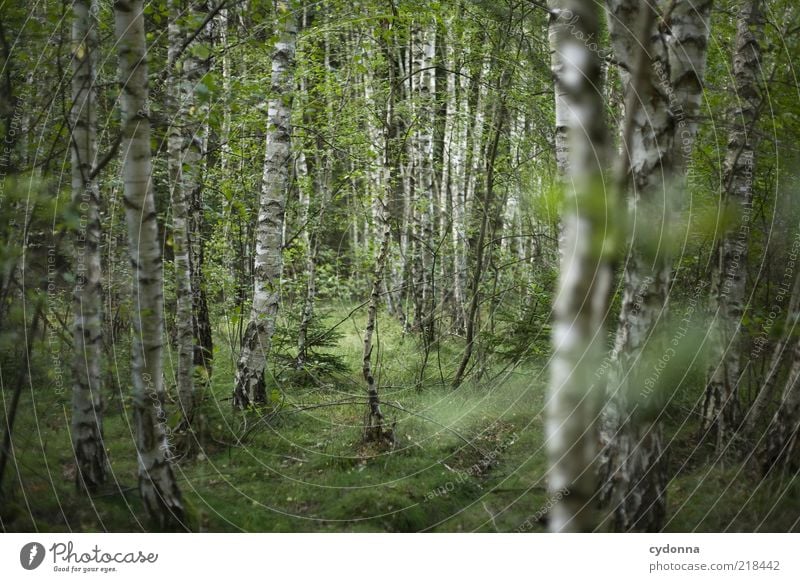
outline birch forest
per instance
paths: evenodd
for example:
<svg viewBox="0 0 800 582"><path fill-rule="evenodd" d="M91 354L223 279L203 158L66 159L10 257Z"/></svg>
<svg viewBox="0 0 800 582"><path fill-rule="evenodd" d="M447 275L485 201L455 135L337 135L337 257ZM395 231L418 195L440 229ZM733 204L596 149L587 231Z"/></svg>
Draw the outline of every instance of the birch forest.
<svg viewBox="0 0 800 582"><path fill-rule="evenodd" d="M789 0L254 0L0 0L0 530L7 532L763 532L800 532L800 89L794 62L800 55L800 6Z"/></svg>

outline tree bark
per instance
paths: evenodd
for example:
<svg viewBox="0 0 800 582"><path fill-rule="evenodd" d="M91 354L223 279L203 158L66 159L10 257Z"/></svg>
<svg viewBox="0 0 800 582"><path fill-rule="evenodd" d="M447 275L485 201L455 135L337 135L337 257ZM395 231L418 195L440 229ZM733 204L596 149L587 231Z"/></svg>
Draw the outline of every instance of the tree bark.
<svg viewBox="0 0 800 582"><path fill-rule="evenodd" d="M475 263L473 267L470 289L470 301L466 311L465 347L451 386L455 388L460 386L464 378L475 347L477 321L480 299L480 289L484 268L484 262L487 236L489 236L490 220L492 215L491 208L494 203L494 167L496 160L501 132L507 113L503 102L498 107L493 133L493 139L485 162L486 166L486 183L481 206L482 217L477 239L475 245ZM476 211L479 206L475 204Z"/></svg>
<svg viewBox="0 0 800 582"><path fill-rule="evenodd" d="M571 32L570 21L572 17L568 18L564 16L564 12L555 13L551 10L561 10L553 1L548 23L548 37L549 41L551 73L554 81L554 108L555 116L554 139L554 149L557 173L559 178L563 178L568 170L569 156L567 138L569 115L568 105L565 100L567 96L558 80L564 76L564 66L562 51L558 45L565 34Z"/></svg>
<svg viewBox="0 0 800 582"><path fill-rule="evenodd" d="M772 419L766 433L766 440L762 462L762 471L764 475L777 471L785 471L793 475L800 467L800 447L798 447L798 436L800 436L800 339L795 344L792 354L792 363L789 375L784 388L780 404Z"/></svg>
<svg viewBox="0 0 800 582"><path fill-rule="evenodd" d="M209 383L213 368L213 339L204 273L205 255L205 222L203 181L208 161L207 153L209 138L208 106L201 100L196 98L197 91L210 69L209 59L199 57L197 52L187 50L183 59L182 107L184 111L182 131L183 137L182 150L184 186L184 194L187 203L188 231L192 299L195 379L200 379L202 389ZM194 38L193 42L211 44L212 38L210 19ZM193 4L192 9L196 14L195 20L206 21L209 11L208 2L201 1ZM200 397L195 393L195 401Z"/></svg>
<svg viewBox="0 0 800 582"><path fill-rule="evenodd" d="M572 31L579 31L584 38L598 35L599 25L596 4L590 0L554 0L549 3L553 47L558 54L551 63L556 85L556 100L562 108L563 149L569 159L560 162L565 172L565 211L563 217L563 261L554 308L553 337L554 354L550 369L546 415L547 450L549 462L548 491L555 503L550 513L549 527L552 532L591 531L595 524L592 508L596 487L594 464L597 453L596 421L600 410L600 394L592 375L602 356L603 324L610 297L612 274L610 255L610 221L614 221L613 192L608 198L602 187L607 155L607 135L602 94L602 72L599 57ZM552 20L565 20L572 28L553 24Z"/></svg>
<svg viewBox="0 0 800 582"><path fill-rule="evenodd" d="M319 135L313 149L315 158L312 177L305 149L298 153L296 166L301 204L300 220L305 227L303 231L306 265L306 291L298 333L298 353L296 362L297 368L302 368L307 358L307 348L308 332L314 316L317 293L317 266L321 231L326 210L331 198L331 188L334 166L334 152L328 141ZM336 133L334 102L330 101L325 106L324 117L315 121L326 123L329 132ZM322 41L324 53L324 69L326 75L332 75L330 38L326 33ZM316 191L318 200L312 214L312 195ZM305 79L301 83L301 93L306 94Z"/></svg>
<svg viewBox="0 0 800 582"><path fill-rule="evenodd" d="M656 9L632 0L608 0L607 5L609 27L614 53L621 67L625 96L624 156L628 157L633 189L629 199L632 239L624 271L622 303L607 387L608 401L603 413L601 440L604 446L600 466L601 480L600 497L609 512L606 518L613 530L656 531L662 526L666 508L666 457L663 447L663 430L659 420L662 404L659 392L645 389L650 365L670 349L662 340L670 278L669 249L663 235L669 230L675 202L671 191L677 187L675 135L682 126L690 137L689 153L694 136L696 111L706 42L695 39L707 34L707 12L681 19L676 30L669 31L658 23ZM681 15L689 9L679 0L670 6ZM679 118L681 108L691 113L691 126ZM659 225L662 235L653 237L653 225Z"/></svg>
<svg viewBox="0 0 800 582"><path fill-rule="evenodd" d="M304 245L305 259L306 290L298 332L296 367L301 370L304 366L307 356L307 342L308 330L313 318L314 306L316 294L316 244L312 240L310 220L310 206L311 194L313 190L305 151L300 151L297 156L296 171L300 201L300 223L303 229L302 237Z"/></svg>
<svg viewBox="0 0 800 582"><path fill-rule="evenodd" d="M314 167L315 177L310 176L305 152L298 153L297 168L297 176L300 181L306 181L305 192L301 184L301 224L305 224L304 233L306 289L298 332L298 354L296 364L298 368L302 368L305 364L307 357L308 332L314 317L317 289L316 273L319 250L319 232L321 228L326 206L330 200L331 158L333 154L330 150L325 150L324 155L317 157ZM312 220L311 207L311 192L318 192L319 198L315 211L316 218Z"/></svg>
<svg viewBox="0 0 800 582"><path fill-rule="evenodd" d="M747 0L742 5L738 14L733 63L736 103L732 113L732 127L729 136L724 165L721 199L724 220L723 233L717 246L712 275L711 310L717 320L714 348L702 410L702 431L706 438L713 438L718 451L722 451L737 431L740 419L739 384L742 375L741 356L741 322L744 314L747 271L747 251L753 198L752 193L753 176L759 139L756 126L761 102L760 80L761 58L760 41L763 34L763 21L758 0Z"/></svg>
<svg viewBox="0 0 800 582"><path fill-rule="evenodd" d="M72 197L81 214L80 229L76 234L75 247L76 280L73 294L74 324L74 381L72 397L72 443L77 467L76 486L94 492L106 482L108 463L103 437L103 402L101 390L102 316L102 273L100 251L101 230L99 217L100 197L98 184L91 176L97 155L96 132L95 62L97 47L97 34L96 7L85 0L76 0L73 4L72 48L73 64L71 121L72 125Z"/></svg>
<svg viewBox="0 0 800 582"><path fill-rule="evenodd" d="M134 421L139 465L139 489L146 511L160 528L182 527L184 515L183 503L172 468L169 443L165 427L164 390L162 371L163 298L162 264L157 227L151 164L146 49L142 0L116 0L114 4L116 34L122 83L121 110L122 150L125 154L123 167L124 195L131 261L134 274L133 354L132 359Z"/></svg>
<svg viewBox="0 0 800 582"><path fill-rule="evenodd" d="M434 238L433 221L435 203L434 192L434 142L436 77L432 69L435 52L435 30L426 25L417 25L412 34L413 68L409 75L410 94L414 123L414 138L411 142L411 154L413 186L412 204L414 208L413 267L414 278L412 285L415 307L414 325L421 333L426 344L433 340L433 275L432 271Z"/></svg>
<svg viewBox="0 0 800 582"><path fill-rule="evenodd" d="M470 118L470 104L469 100L470 80L462 65L459 69L458 82L455 88L458 92L457 97L457 109L454 134L453 169L453 218L452 235L454 276L453 281L453 327L456 333L466 332L466 311L467 250L466 245L467 234L466 227L467 200L466 196L467 172L466 168L469 130L468 122Z"/></svg>
<svg viewBox="0 0 800 582"><path fill-rule="evenodd" d="M266 133L265 158L256 237L256 251L254 271L254 291L250 319L243 338L241 354L238 361L233 400L235 408L244 409L250 405L265 402L267 364L279 306L282 269L283 232L286 194L289 186L291 133L291 101L293 85L297 24L288 1L280 0L276 3L281 32L272 55L272 97L269 102L269 123Z"/></svg>
<svg viewBox="0 0 800 582"><path fill-rule="evenodd" d="M187 428L191 424L194 406L195 392L193 377L194 355L193 311L193 300L189 245L188 207L186 192L192 185L187 183L184 168L190 161L184 159L184 140L182 130L188 110L183 98L181 87L186 81L183 74L183 61L177 59L183 36L179 22L181 15L181 3L176 0L169 0L170 21L168 27L168 79L167 96L171 122L168 129L167 146L169 176L171 187L172 233L175 279L176 309L175 320L177 351L177 365L176 376L179 407Z"/></svg>
<svg viewBox="0 0 800 582"><path fill-rule="evenodd" d="M377 322L377 311L380 301L380 295L391 239L391 233L389 224L385 217L385 205L382 196L376 201L381 207L381 219L380 226L382 232L372 274L372 282L367 314L367 321L364 333L364 346L362 360L362 374L367 385L368 407L364 431L364 441L379 442L384 439L385 434L383 426L384 420L380 405L380 399L377 385L372 368L373 337Z"/></svg>
<svg viewBox="0 0 800 582"><path fill-rule="evenodd" d="M398 90L397 71L396 64L391 55L391 48L387 42L381 42L380 47L387 59L387 88L386 101L382 111L382 136L381 166L376 176L376 182L372 202L376 233L378 233L377 247L371 281L371 286L364 337L362 357L362 374L367 386L367 408L363 433L364 441L394 444L394 429L384 429L384 418L380 405L380 396L372 365L373 339L377 323L377 312L391 245L391 227L388 217L387 201L395 191L396 185L395 171L399 164L398 145L395 141L397 125L395 103ZM391 34L393 25L391 20L383 20L385 31ZM378 135L374 128L368 131L373 135ZM372 89L367 87L368 94L372 95Z"/></svg>
<svg viewBox="0 0 800 582"><path fill-rule="evenodd" d="M769 404L772 400L779 376L785 360L785 355L791 339L794 335L796 326L798 322L797 315L800 311L800 276L795 275L787 311L787 322L781 335L772 352L766 376L763 380L760 388L743 421L743 436L751 438L755 436L756 431L760 424ZM792 325L788 325L788 318L791 318Z"/></svg>

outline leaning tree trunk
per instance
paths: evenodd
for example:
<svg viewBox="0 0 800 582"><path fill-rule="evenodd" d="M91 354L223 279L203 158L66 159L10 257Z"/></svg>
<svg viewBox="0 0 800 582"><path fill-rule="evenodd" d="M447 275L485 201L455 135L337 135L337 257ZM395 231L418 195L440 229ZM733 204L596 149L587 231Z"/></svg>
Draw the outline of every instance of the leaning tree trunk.
<svg viewBox="0 0 800 582"><path fill-rule="evenodd" d="M675 21L657 22L656 9L632 0L609 0L607 4L610 35L625 87L624 141L633 180L633 193L630 200L633 234L624 272L624 284L619 322L612 358L613 365L607 381L608 401L603 414L601 441L604 445L600 469L602 479L600 497L608 509L607 519L613 529L653 531L660 528L666 512L666 458L663 446L663 431L659 418L663 404L659 392L646 389L648 367L669 349L662 340L670 279L669 248L653 240L652 225L659 225L662 233L668 232L675 203L670 192L677 188L676 169L688 165L696 128L708 33L709 2L691 4L680 0L670 6ZM675 146L676 134L680 134L686 153ZM666 36L664 24L675 27Z"/></svg>
<svg viewBox="0 0 800 582"><path fill-rule="evenodd" d="M101 232L99 217L99 188L92 176L96 155L96 112L94 59L97 46L97 23L92 9L86 0L76 0L73 4L74 19L72 28L73 60L72 97L72 197L81 214L80 228L75 241L76 280L73 297L75 317L74 324L74 381L72 399L72 441L77 468L76 485L93 493L105 483L108 463L103 438L103 409L101 391L102 305L100 244Z"/></svg>
<svg viewBox="0 0 800 582"><path fill-rule="evenodd" d="M725 230L717 247L712 276L711 311L718 320L714 345L714 355L709 372L710 378L706 388L702 411L702 431L707 437L714 438L718 451L723 450L737 431L739 422L739 385L743 372L741 362L741 323L745 308L747 253L752 206L752 184L759 138L756 126L761 102L760 79L761 60L760 41L763 31L763 23L758 0L746 0L738 13L733 62L736 102L732 115L732 122L724 165L721 204L724 210Z"/></svg>
<svg viewBox="0 0 800 582"><path fill-rule="evenodd" d="M484 272L486 259L485 255L487 238L490 234L491 207L495 204L494 195L494 170L502 128L508 114L505 99L506 84L510 78L508 72L504 70L499 82L501 88L499 100L495 106L493 124L486 128L484 107L488 96L486 88L489 84L489 55L485 54L483 60L475 114L475 121L472 131L472 146L464 199L464 209L472 207L474 218L480 217L477 236L474 243L475 255L471 273L470 288L470 302L464 307L465 319L465 346L452 382L454 388L459 387L465 378L473 354L478 333L478 320L480 313L480 290ZM479 204L476 198L478 179L483 179L484 195Z"/></svg>
<svg viewBox="0 0 800 582"><path fill-rule="evenodd" d="M553 338L554 352L550 370L546 417L547 447L549 466L548 491L555 502L550 514L549 525L552 532L591 531L595 525L591 509L596 489L596 475L593 467L597 453L596 421L600 410L600 395L592 375L602 356L603 328L611 289L612 273L610 258L610 221L614 220L615 210L606 205L614 199L601 189L607 156L607 136L602 95L599 89L603 84L599 57L564 26L552 26L554 49L561 55L553 60L552 70L556 85L556 102L561 101L563 138L569 141L561 145L569 158L558 163L566 167L563 260L554 309ZM567 20L584 38L598 35L597 5L591 0L554 0L548 4L553 20Z"/></svg>
<svg viewBox="0 0 800 582"><path fill-rule="evenodd" d="M168 129L167 146L169 177L171 188L172 232L174 263L176 306L175 320L177 351L177 362L176 377L178 401L186 430L191 423L195 400L193 375L194 351L192 283L188 240L189 236L188 215L183 153L183 138L181 131L188 111L181 99L181 87L184 82L182 71L182 62L177 59L182 37L178 20L181 16L180 3L176 0L169 0L170 22L168 26L168 79L167 96L171 122Z"/></svg>
<svg viewBox="0 0 800 582"><path fill-rule="evenodd" d="M278 311L282 265L283 228L286 194L289 185L291 132L291 98L294 80L294 61L297 29L296 20L287 0L278 0L277 5L278 17L281 21L281 33L272 55L272 97L269 102L264 166L256 236L256 249L254 265L254 291L250 319L243 338L241 354L238 361L233 400L234 407L243 409L251 404L265 402L267 364Z"/></svg>
<svg viewBox="0 0 800 582"><path fill-rule="evenodd" d="M152 175L148 106L147 68L143 5L141 0L117 0L114 5L116 34L122 90L121 101L122 116L121 125L122 136L124 195L131 262L134 275L134 302L137 308L133 317L133 349L132 360L134 420L139 467L139 490L147 512L159 527L176 527L182 525L184 509L170 459L170 446L165 429L164 390L162 371L163 295L162 264L157 227Z"/></svg>

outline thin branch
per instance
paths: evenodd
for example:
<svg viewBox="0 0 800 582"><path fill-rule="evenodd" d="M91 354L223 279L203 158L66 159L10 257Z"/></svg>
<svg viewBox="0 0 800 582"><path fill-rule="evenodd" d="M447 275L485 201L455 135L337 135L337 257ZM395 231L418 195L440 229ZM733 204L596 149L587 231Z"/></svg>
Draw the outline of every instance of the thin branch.
<svg viewBox="0 0 800 582"><path fill-rule="evenodd" d="M115 138L106 154L103 156L91 170L89 176L89 180L93 180L111 160L115 158L121 143L122 136L121 131Z"/></svg>

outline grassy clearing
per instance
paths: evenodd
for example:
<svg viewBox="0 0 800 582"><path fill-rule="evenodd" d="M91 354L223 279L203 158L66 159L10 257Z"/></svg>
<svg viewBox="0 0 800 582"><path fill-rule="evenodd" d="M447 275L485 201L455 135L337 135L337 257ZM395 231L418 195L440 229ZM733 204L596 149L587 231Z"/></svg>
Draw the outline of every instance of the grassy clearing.
<svg viewBox="0 0 800 582"><path fill-rule="evenodd" d="M340 402L364 399L359 370L363 316L357 314L339 328L344 334L333 351L344 357L352 372L324 379L316 386L285 385L272 395L281 412L256 411L240 415L229 410L233 373L232 356L220 340L213 379L203 408L207 427L203 453L176 465L194 531L485 531L546 530L543 522L525 522L547 504L542 425L545 377L542 367L531 361L505 373L490 365L482 378L453 391L446 382L457 360L459 346L455 340L439 346L422 375L419 369L419 345L387 317L380 318L378 368L385 413L396 424L397 444L391 451L362 445L360 439L365 405ZM54 393L43 378L24 393L15 433L15 451L10 498L0 512L1 527L7 531L140 531L148 528L136 489L136 461L133 446L126 363L114 375L120 384L107 401L106 435L113 474L108 490L90 500L75 491L68 428L69 392ZM669 485L670 531L775 531L798 530L800 485L787 479L772 479L761 485L748 467L711 462L707 451L693 449L689 428L674 432L670 468L679 475ZM349 311L338 308L330 314L330 324ZM116 351L118 362L127 362L124 350Z"/></svg>

